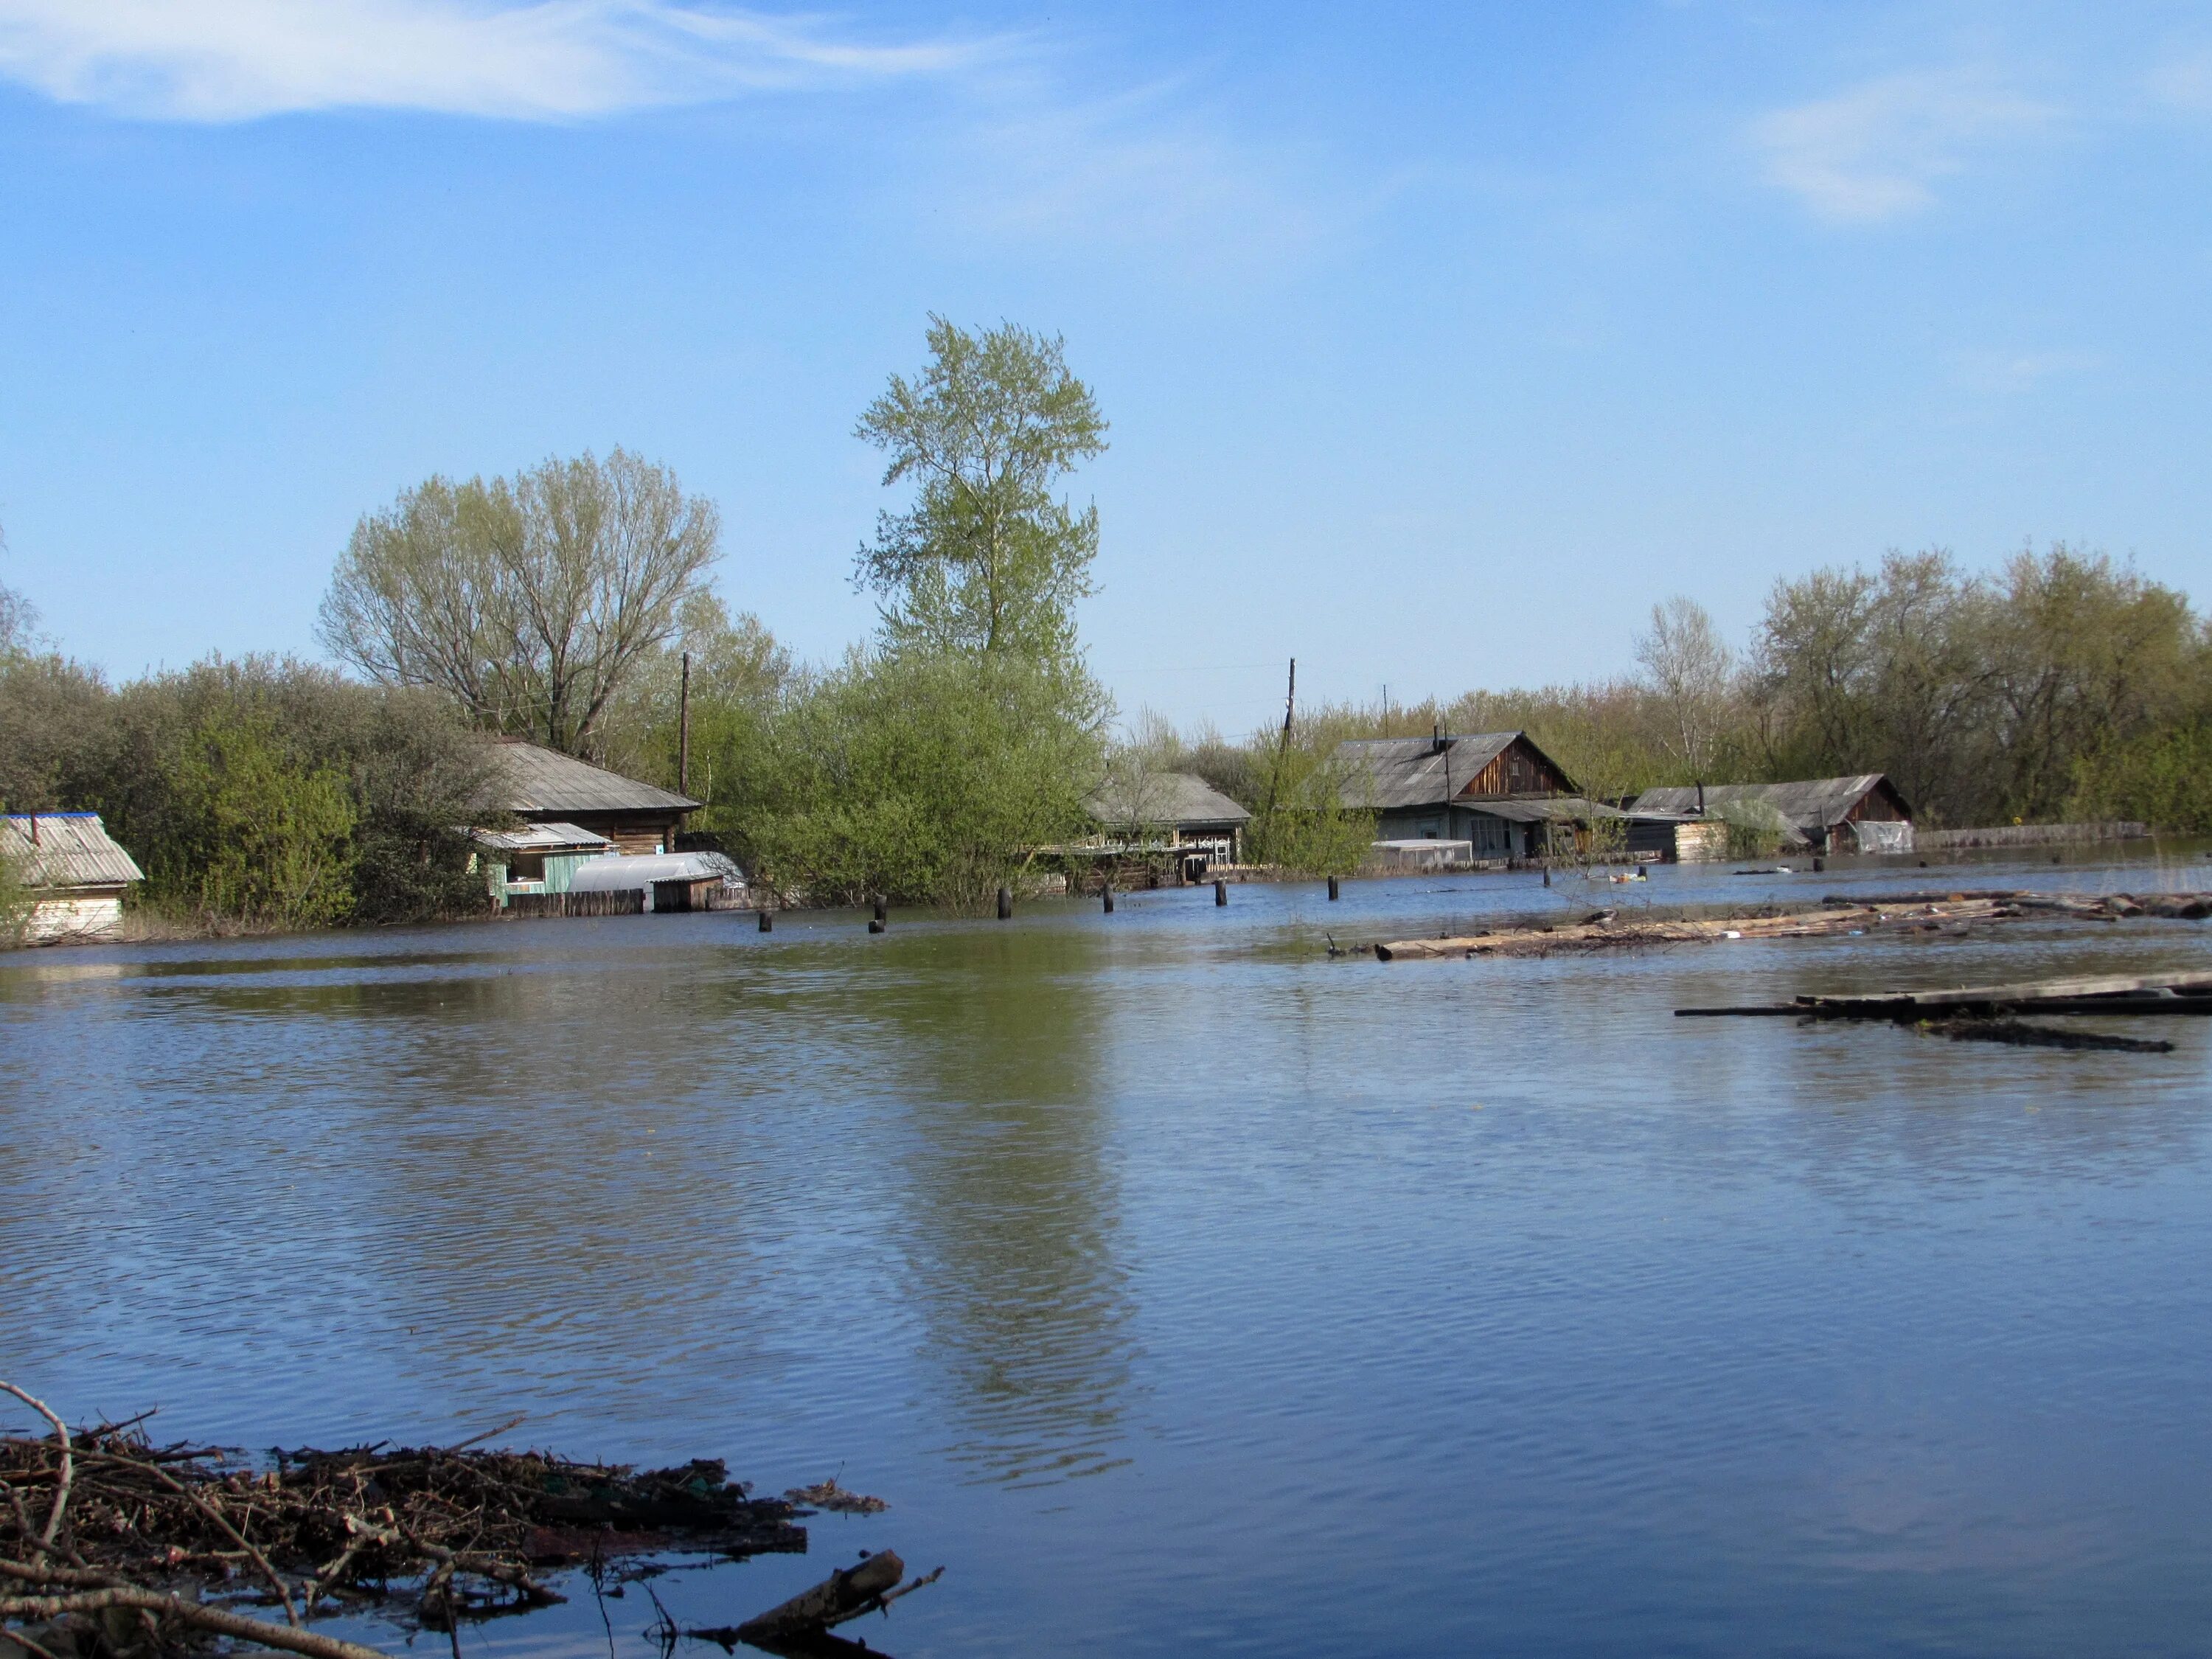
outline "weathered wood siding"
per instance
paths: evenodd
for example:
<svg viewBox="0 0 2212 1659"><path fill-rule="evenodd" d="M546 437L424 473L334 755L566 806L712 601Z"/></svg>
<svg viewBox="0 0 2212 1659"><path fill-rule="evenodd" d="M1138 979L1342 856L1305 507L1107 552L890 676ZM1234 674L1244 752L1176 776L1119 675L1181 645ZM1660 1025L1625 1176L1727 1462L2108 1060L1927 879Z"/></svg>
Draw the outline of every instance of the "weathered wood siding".
<svg viewBox="0 0 2212 1659"><path fill-rule="evenodd" d="M1460 798L1573 793L1564 776L1523 738L1517 738L1490 761L1459 793Z"/></svg>

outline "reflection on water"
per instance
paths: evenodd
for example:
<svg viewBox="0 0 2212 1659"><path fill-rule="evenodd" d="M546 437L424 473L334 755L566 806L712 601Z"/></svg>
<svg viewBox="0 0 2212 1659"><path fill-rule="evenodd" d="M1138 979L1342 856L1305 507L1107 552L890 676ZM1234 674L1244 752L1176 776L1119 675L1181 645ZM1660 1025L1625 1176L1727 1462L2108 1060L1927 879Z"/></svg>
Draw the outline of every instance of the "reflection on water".
<svg viewBox="0 0 2212 1659"><path fill-rule="evenodd" d="M923 1364L945 1370L943 1403L957 1431L948 1454L994 1478L1031 1480L1085 1472L1109 1462L1131 1387L1126 1276L1115 1256L1120 1184L1108 1143L1111 1105L1101 1085L1103 933L1079 929L964 934L956 948L902 949L906 977L872 998L889 1048L886 1079L911 1125L901 1154L902 1237L908 1255L911 1292L926 1319Z"/></svg>
<svg viewBox="0 0 2212 1659"><path fill-rule="evenodd" d="M724 1625L879 1544L951 1571L883 1632L897 1653L2193 1651L2211 1608L2212 1437L2196 1404L2212 1352L2199 1267L2211 1242L2203 1031L2164 1057L1981 1048L1889 1029L1674 1020L1671 1009L1811 991L2202 963L2212 932L2178 923L1765 943L1521 963L1328 961L1322 945L1459 928L1477 915L1590 908L1606 891L1490 877L1316 888L1130 894L1115 914L1039 905L1012 924L790 915L765 939L727 916L644 917L0 957L0 1371L88 1414L161 1405L167 1432L246 1443L469 1434L526 1410L529 1437L583 1455L667 1460L715 1453L773 1487L836 1473L894 1501L887 1517L817 1522L817 1556L659 1581L679 1621ZM1701 902L1919 884L2148 887L2180 878L2102 859L1917 871L1846 862L1794 888L1711 871L1660 872L1647 902ZM606 1652L590 1604L482 1636L488 1650ZM612 1619L621 1659L644 1650L624 1609Z"/></svg>

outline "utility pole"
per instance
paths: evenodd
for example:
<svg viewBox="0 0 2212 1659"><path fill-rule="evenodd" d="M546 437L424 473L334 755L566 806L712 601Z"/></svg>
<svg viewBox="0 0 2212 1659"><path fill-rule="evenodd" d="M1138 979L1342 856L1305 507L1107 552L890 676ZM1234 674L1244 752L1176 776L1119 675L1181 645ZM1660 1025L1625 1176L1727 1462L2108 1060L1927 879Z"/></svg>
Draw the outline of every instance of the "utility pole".
<svg viewBox="0 0 2212 1659"><path fill-rule="evenodd" d="M1280 775L1291 732L1294 711L1296 662L1294 657L1290 659L1285 719L1279 749L1277 763L1271 775L1267 806L1263 816L1271 821L1274 811Z"/></svg>
<svg viewBox="0 0 2212 1659"><path fill-rule="evenodd" d="M682 653L679 712L678 793L688 795L689 740L689 689L690 675L690 653L687 650Z"/></svg>

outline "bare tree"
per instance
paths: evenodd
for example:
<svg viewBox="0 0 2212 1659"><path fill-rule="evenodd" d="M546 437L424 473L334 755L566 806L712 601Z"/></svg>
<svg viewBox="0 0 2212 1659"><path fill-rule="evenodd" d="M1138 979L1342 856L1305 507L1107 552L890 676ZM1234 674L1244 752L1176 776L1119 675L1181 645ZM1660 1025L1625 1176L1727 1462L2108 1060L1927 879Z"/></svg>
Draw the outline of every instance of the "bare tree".
<svg viewBox="0 0 2212 1659"><path fill-rule="evenodd" d="M477 724L580 755L595 752L608 707L629 678L678 629L679 609L719 556L719 515L710 501L685 493L672 473L618 448L605 459L550 459L512 478L458 483L436 477L358 524L322 606L319 633L335 654L381 684L433 685L453 697Z"/></svg>
<svg viewBox="0 0 2212 1659"><path fill-rule="evenodd" d="M0 659L29 652L36 643L39 618L38 610L26 597L0 582ZM0 552L5 552L7 544L4 527L0 527Z"/></svg>
<svg viewBox="0 0 2212 1659"><path fill-rule="evenodd" d="M1670 753L1697 780L1705 776L1717 742L1728 725L1734 672L1733 656L1704 607L1685 596L1676 595L1653 608L1650 629L1637 640L1637 656L1665 711L1666 723L1662 739Z"/></svg>

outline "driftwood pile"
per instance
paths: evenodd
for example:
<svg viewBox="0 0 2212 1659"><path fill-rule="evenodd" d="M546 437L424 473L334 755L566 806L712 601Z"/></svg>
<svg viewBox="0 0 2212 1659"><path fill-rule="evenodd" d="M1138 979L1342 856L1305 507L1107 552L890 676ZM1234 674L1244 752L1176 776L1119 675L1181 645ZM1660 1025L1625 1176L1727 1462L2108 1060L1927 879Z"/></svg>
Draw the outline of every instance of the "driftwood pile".
<svg viewBox="0 0 2212 1659"><path fill-rule="evenodd" d="M385 1659L374 1650L311 1630L316 1613L374 1606L454 1637L460 1623L565 1600L540 1577L546 1570L588 1564L673 1547L742 1556L807 1547L793 1502L751 1497L716 1461L644 1472L529 1454L459 1447L277 1451L270 1466L221 1449L152 1443L140 1419L70 1431L50 1407L7 1382L0 1389L45 1418L51 1434L0 1437L0 1659L117 1659L169 1652L218 1637L322 1659ZM859 1595L831 1595L824 1607L866 1612L895 1598L876 1565ZM881 1504L825 1486L854 1508Z"/></svg>
<svg viewBox="0 0 2212 1659"><path fill-rule="evenodd" d="M1815 908L1790 912L1771 908L1716 918L1626 919L1616 910L1603 911L1575 924L1507 924L1480 933L1389 942L1374 946L1375 956L1382 961L1470 957L1478 956L1534 957L1658 945L1817 936L1876 932L1951 932L1984 924L2060 918L2104 922L2140 915L2186 921L2212 918L2212 893L2094 896L2004 890L1900 894L1861 898L1829 895Z"/></svg>

